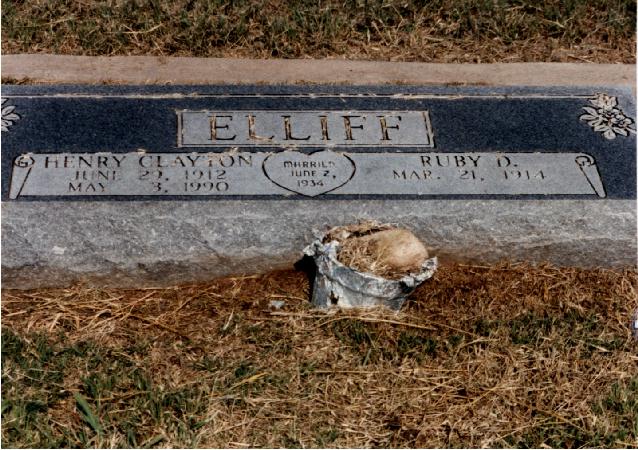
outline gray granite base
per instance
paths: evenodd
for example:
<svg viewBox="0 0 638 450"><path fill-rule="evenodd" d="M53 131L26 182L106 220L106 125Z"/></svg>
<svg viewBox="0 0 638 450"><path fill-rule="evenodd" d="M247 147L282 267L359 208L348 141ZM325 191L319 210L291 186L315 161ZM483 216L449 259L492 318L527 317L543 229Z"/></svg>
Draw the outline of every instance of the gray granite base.
<svg viewBox="0 0 638 450"><path fill-rule="evenodd" d="M68 202L5 202L2 206L2 281L5 288L30 288L68 285L79 280L94 285L127 287L158 286L202 281L229 274L262 272L290 266L301 258L303 247L313 239L312 229L338 225L366 218L403 225L414 231L426 244L431 253L439 258L488 263L503 260L549 261L557 265L616 268L636 265L636 200L376 200L340 201L256 200L252 201Z"/></svg>

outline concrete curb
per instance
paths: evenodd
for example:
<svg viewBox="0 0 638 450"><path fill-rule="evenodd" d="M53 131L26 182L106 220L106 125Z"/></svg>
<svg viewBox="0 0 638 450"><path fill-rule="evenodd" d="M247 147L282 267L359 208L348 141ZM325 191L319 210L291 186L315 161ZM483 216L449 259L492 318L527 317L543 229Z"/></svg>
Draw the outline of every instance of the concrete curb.
<svg viewBox="0 0 638 450"><path fill-rule="evenodd" d="M515 85L540 86L556 85L560 86L613 85L630 86L635 89L636 81L635 65L619 64L550 63L450 64L329 60L261 60L210 58L135 56L98 57L38 54L20 54L2 56L2 77L4 81L23 80L32 83L80 83L147 84L320 84L425 84L510 86Z"/></svg>

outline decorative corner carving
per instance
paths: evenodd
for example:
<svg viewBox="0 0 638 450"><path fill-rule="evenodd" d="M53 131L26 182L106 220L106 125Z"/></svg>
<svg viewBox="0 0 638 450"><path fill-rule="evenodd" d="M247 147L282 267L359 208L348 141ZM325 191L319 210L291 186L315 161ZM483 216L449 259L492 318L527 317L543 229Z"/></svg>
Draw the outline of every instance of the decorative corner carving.
<svg viewBox="0 0 638 450"><path fill-rule="evenodd" d="M591 106L586 106L581 109L587 111L579 117L581 121L586 121L589 126L596 132L600 132L605 139L612 140L618 135L626 136L637 131L632 127L634 120L626 116L618 106L617 98L603 93L597 93L596 96L589 100Z"/></svg>
<svg viewBox="0 0 638 450"><path fill-rule="evenodd" d="M13 125L15 121L20 120L21 116L14 112L16 107L13 105L5 105L8 99L3 98L1 101L2 110L1 108L1 131L7 132L9 131L9 127Z"/></svg>

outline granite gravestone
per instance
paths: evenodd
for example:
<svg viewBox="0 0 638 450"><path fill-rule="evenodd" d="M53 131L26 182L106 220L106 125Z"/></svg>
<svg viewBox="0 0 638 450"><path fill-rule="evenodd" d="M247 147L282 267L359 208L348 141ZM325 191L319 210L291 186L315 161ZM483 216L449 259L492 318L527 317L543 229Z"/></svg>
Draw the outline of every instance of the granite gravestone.
<svg viewBox="0 0 638 450"><path fill-rule="evenodd" d="M3 281L14 287L61 284L84 279L119 285L189 281L240 271L264 270L293 262L310 238L310 229L365 218L404 223L441 255L478 260L516 259L547 260L564 264L617 266L635 264L635 202L636 196L635 101L630 91L616 88L323 87L155 86L4 86L2 104Z"/></svg>

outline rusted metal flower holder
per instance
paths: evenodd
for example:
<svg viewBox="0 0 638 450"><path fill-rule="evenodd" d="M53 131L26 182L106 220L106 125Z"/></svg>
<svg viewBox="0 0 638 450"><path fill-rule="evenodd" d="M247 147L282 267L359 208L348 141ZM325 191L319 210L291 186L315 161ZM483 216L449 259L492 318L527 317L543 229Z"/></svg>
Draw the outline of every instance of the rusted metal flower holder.
<svg viewBox="0 0 638 450"><path fill-rule="evenodd" d="M361 272L345 265L337 260L337 255L339 243L335 241L324 243L322 235L304 249L304 253L314 259L317 270L313 288L312 303L319 308L360 308L384 306L396 311L400 310L407 296L411 294L421 283L432 277L436 270L438 263L436 257L428 259L422 264L421 269L418 273L411 273L397 280L386 279L369 273Z"/></svg>

